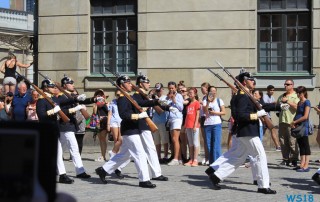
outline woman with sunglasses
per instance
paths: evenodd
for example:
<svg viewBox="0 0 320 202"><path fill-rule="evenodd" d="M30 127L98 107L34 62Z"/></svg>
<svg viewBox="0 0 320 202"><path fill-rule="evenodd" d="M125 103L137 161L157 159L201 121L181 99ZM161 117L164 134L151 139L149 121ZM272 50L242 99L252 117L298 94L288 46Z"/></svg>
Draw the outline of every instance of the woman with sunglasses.
<svg viewBox="0 0 320 202"><path fill-rule="evenodd" d="M179 139L182 124L183 118L182 112L183 108L183 102L184 102L183 98L181 94L177 93L177 86L175 82L172 81L168 83L168 89L169 91L166 100L168 101L169 109L170 113L168 118L169 120L168 122L170 126L170 132L174 149L174 158L167 164L170 166L174 166L182 164L181 159L181 155Z"/></svg>

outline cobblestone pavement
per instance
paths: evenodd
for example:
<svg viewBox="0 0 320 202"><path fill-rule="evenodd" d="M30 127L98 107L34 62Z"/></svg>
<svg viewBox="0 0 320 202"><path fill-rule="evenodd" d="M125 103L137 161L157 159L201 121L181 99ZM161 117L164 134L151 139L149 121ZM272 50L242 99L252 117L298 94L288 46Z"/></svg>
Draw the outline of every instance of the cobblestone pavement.
<svg viewBox="0 0 320 202"><path fill-rule="evenodd" d="M270 202L293 201L320 201L320 186L318 186L311 180L311 176L316 172L320 164L313 161L320 158L320 153L319 149L315 148L311 157L312 162L310 164L311 171L307 173L298 173L289 167L279 166L281 159L281 152L267 151L268 163L270 178L272 185L271 187L277 191L277 195L267 195L256 193L258 187L252 184L251 168L239 168L222 183L222 190L211 190L211 184L204 172L207 167L203 166L194 167L161 165L163 174L168 177L170 181L164 182L153 181L158 186L154 189L146 189L138 187L138 182L137 175L134 163L130 163L123 171L125 178L120 180L113 175L107 176L108 184L102 184L99 178L93 171L104 163L94 161L99 155L99 146L95 147L85 147L82 155L83 163L88 174L92 175L92 178L83 180L75 178L75 173L73 163L65 160L67 172L75 181L73 185L57 184L57 192L65 192L72 195L80 202L129 201L207 201L211 200L216 201L266 201Z"/></svg>

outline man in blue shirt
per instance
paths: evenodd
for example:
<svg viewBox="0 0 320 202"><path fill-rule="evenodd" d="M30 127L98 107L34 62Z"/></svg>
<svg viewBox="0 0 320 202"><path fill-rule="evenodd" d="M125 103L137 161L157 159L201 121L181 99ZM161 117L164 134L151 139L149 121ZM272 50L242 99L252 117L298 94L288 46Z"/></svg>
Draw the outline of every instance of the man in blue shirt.
<svg viewBox="0 0 320 202"><path fill-rule="evenodd" d="M27 87L25 82L21 81L18 85L18 93L15 94L13 99L12 106L12 119L18 121L25 121L26 119L26 108L28 104L28 103L32 101L32 98L30 94L28 93L27 92Z"/></svg>

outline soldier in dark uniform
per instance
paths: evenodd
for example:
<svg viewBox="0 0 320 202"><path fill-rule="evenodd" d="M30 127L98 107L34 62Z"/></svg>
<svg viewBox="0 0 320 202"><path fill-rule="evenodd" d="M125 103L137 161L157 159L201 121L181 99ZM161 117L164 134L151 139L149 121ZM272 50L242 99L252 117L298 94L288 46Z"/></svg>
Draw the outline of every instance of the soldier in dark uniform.
<svg viewBox="0 0 320 202"><path fill-rule="evenodd" d="M264 148L260 139L259 138L259 118L266 115L265 109L257 111L254 105L248 96L240 89L235 97L234 97L232 110L234 110L233 114L234 118L237 123L237 145L234 150L230 150L226 161L222 162L218 167L219 168L213 167L209 173L209 177L213 185L213 188L217 190L221 189L219 183L232 173L244 162L248 155L252 156L255 160L255 170L257 174L258 193L271 194L276 194L276 191L270 189L269 178L269 174L267 164L267 160ZM254 78L247 72L239 74L239 81L250 91L253 87Z"/></svg>
<svg viewBox="0 0 320 202"><path fill-rule="evenodd" d="M145 120L140 119L139 121L138 119L139 125L140 134L143 146L146 153L148 162L151 169L152 179L152 180L167 181L169 179L161 174L161 169L156 149L151 131ZM136 84L140 89L140 90L146 94L148 94L149 89L150 85L150 81L145 75L141 75L137 77ZM137 91L132 97L136 100L139 105L145 107L145 100L149 100L144 97ZM151 107L155 106L156 102L152 103L149 103L148 107L146 111L150 117L150 111L151 113L150 107Z"/></svg>
<svg viewBox="0 0 320 202"><path fill-rule="evenodd" d="M143 119L148 117L148 114L145 112L139 113L137 109L133 105L122 93L119 98L117 103L119 114L122 120L121 125L121 132L123 140L119 153L114 156L106 163L101 167L97 168L96 171L100 178L103 183L107 183L107 180L105 179L106 175L114 172L118 167L124 163L131 157L134 161L138 174L139 182L139 186L145 188L154 188L157 186L151 183L150 180L147 162L147 157L144 150L140 135L138 120ZM128 92L132 92L132 87L129 76L121 76L116 81L117 85L121 87L124 91Z"/></svg>
<svg viewBox="0 0 320 202"><path fill-rule="evenodd" d="M40 122L47 121L53 122L57 124L57 128L59 124L58 121L58 117L56 113L61 110L58 104L60 104L58 98L53 95L60 93L59 92L55 85L51 80L47 79L46 79L42 81L41 88L47 96L51 98L57 105L54 108L44 97L40 96L38 101L37 102L36 111ZM65 166L64 165L63 161L62 154L57 156L57 169L59 176L59 183L71 184L75 181L74 180L69 178L66 174ZM60 139L58 139L58 150L62 151L61 146Z"/></svg>

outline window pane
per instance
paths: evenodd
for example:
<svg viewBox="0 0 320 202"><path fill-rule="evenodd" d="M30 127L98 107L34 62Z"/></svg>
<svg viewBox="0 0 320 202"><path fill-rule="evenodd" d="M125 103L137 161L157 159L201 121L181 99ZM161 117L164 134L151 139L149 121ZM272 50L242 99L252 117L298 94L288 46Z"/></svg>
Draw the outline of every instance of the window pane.
<svg viewBox="0 0 320 202"><path fill-rule="evenodd" d="M287 42L286 49L287 47L286 53L287 51L287 55L288 57L292 57L296 56L295 43L296 42Z"/></svg>
<svg viewBox="0 0 320 202"><path fill-rule="evenodd" d="M136 65L137 67L136 62L136 60L127 60L128 72L135 72L135 70L137 69Z"/></svg>
<svg viewBox="0 0 320 202"><path fill-rule="evenodd" d="M104 53L103 58L106 59L112 59L113 48L112 50L113 46L111 45L106 45L108 46L104 46Z"/></svg>
<svg viewBox="0 0 320 202"><path fill-rule="evenodd" d="M307 29L298 29L298 41L309 41L309 37L310 39L309 34L309 30Z"/></svg>
<svg viewBox="0 0 320 202"><path fill-rule="evenodd" d="M95 20L93 21L94 27L94 31L103 31L103 20Z"/></svg>
<svg viewBox="0 0 320 202"><path fill-rule="evenodd" d="M101 2L96 0L91 0L91 6L93 15L94 14L101 14L102 12Z"/></svg>
<svg viewBox="0 0 320 202"><path fill-rule="evenodd" d="M282 20L281 15L272 15L272 25L273 29L275 27L281 27L282 25Z"/></svg>
<svg viewBox="0 0 320 202"><path fill-rule="evenodd" d="M293 57L289 57L291 58L286 58L286 70L289 71L294 71L295 67L294 69L295 65L295 62Z"/></svg>
<svg viewBox="0 0 320 202"><path fill-rule="evenodd" d="M289 8L297 8L297 0L288 0L287 1L286 7ZM298 0L299 1L301 0Z"/></svg>
<svg viewBox="0 0 320 202"><path fill-rule="evenodd" d="M299 14L298 17L298 26L309 26L310 21L310 17L309 19L308 14Z"/></svg>
<svg viewBox="0 0 320 202"><path fill-rule="evenodd" d="M113 27L112 23L112 19L108 18L109 19L105 19L104 22L105 27L105 31L112 31L112 27Z"/></svg>
<svg viewBox="0 0 320 202"><path fill-rule="evenodd" d="M303 44L303 56L308 57L310 55L309 50L310 50L309 47L309 42L298 42Z"/></svg>
<svg viewBox="0 0 320 202"><path fill-rule="evenodd" d="M282 54L282 43L271 43L271 57L275 57L283 55Z"/></svg>
<svg viewBox="0 0 320 202"><path fill-rule="evenodd" d="M127 58L130 58L135 59L137 56L136 52L137 54L136 46L134 45L128 45L127 50L128 48L127 52L128 56Z"/></svg>
<svg viewBox="0 0 320 202"><path fill-rule="evenodd" d="M128 34L128 40L129 38L128 44L135 44L137 39L136 40L137 36L137 35L135 31L130 31Z"/></svg>
<svg viewBox="0 0 320 202"><path fill-rule="evenodd" d="M112 43L113 39L112 41L113 37L113 33L109 32L108 32L106 33L105 34L105 44L107 45L108 44L112 44L113 42Z"/></svg>
<svg viewBox="0 0 320 202"><path fill-rule="evenodd" d="M296 41L296 29L287 29L287 41Z"/></svg>
<svg viewBox="0 0 320 202"><path fill-rule="evenodd" d="M117 44L121 45L122 44L126 44L126 32L118 32L118 43Z"/></svg>
<svg viewBox="0 0 320 202"><path fill-rule="evenodd" d="M272 32L272 42L278 42L282 40L282 30L280 29L273 29Z"/></svg>
<svg viewBox="0 0 320 202"><path fill-rule="evenodd" d="M260 33L260 42L270 42L271 40L270 30L261 30Z"/></svg>
<svg viewBox="0 0 320 202"><path fill-rule="evenodd" d="M269 4L269 0L260 0L259 8L262 9L269 9L270 8Z"/></svg>
<svg viewBox="0 0 320 202"><path fill-rule="evenodd" d="M270 55L270 52L269 54L270 50L270 44L268 43L260 43L260 57L266 57Z"/></svg>
<svg viewBox="0 0 320 202"><path fill-rule="evenodd" d="M271 9L281 9L282 5L281 7L281 4L283 0L271 0Z"/></svg>
<svg viewBox="0 0 320 202"><path fill-rule="evenodd" d="M117 60L117 68L118 72L126 72L126 70L125 59L120 59L122 60Z"/></svg>
<svg viewBox="0 0 320 202"><path fill-rule="evenodd" d="M280 71L282 66L282 58L278 57L279 58L271 58L271 71Z"/></svg>
<svg viewBox="0 0 320 202"><path fill-rule="evenodd" d="M308 0L299 0L297 1L298 3L298 8L308 8L309 10L309 4Z"/></svg>
<svg viewBox="0 0 320 202"><path fill-rule="evenodd" d="M108 14L113 13L113 8L112 1L104 0L102 1L103 13Z"/></svg>
<svg viewBox="0 0 320 202"><path fill-rule="evenodd" d="M126 29L126 19L118 19L117 22L117 30L125 31Z"/></svg>
<svg viewBox="0 0 320 202"><path fill-rule="evenodd" d="M117 13L125 13L126 11L126 1L124 0L117 0Z"/></svg>
<svg viewBox="0 0 320 202"><path fill-rule="evenodd" d="M260 71L268 71L269 69L268 58L262 57L260 57Z"/></svg>
<svg viewBox="0 0 320 202"><path fill-rule="evenodd" d="M287 26L290 27L294 27L298 24L296 22L297 20L297 15L295 14L291 14L287 15Z"/></svg>
<svg viewBox="0 0 320 202"><path fill-rule="evenodd" d="M94 38L94 45L102 45L103 43L103 33L94 33L93 40Z"/></svg>
<svg viewBox="0 0 320 202"><path fill-rule="evenodd" d="M128 25L128 30L137 30L137 22L136 18L129 17L127 21Z"/></svg>
<svg viewBox="0 0 320 202"><path fill-rule="evenodd" d="M260 27L270 27L271 26L270 21L270 15L261 15L260 18Z"/></svg>

